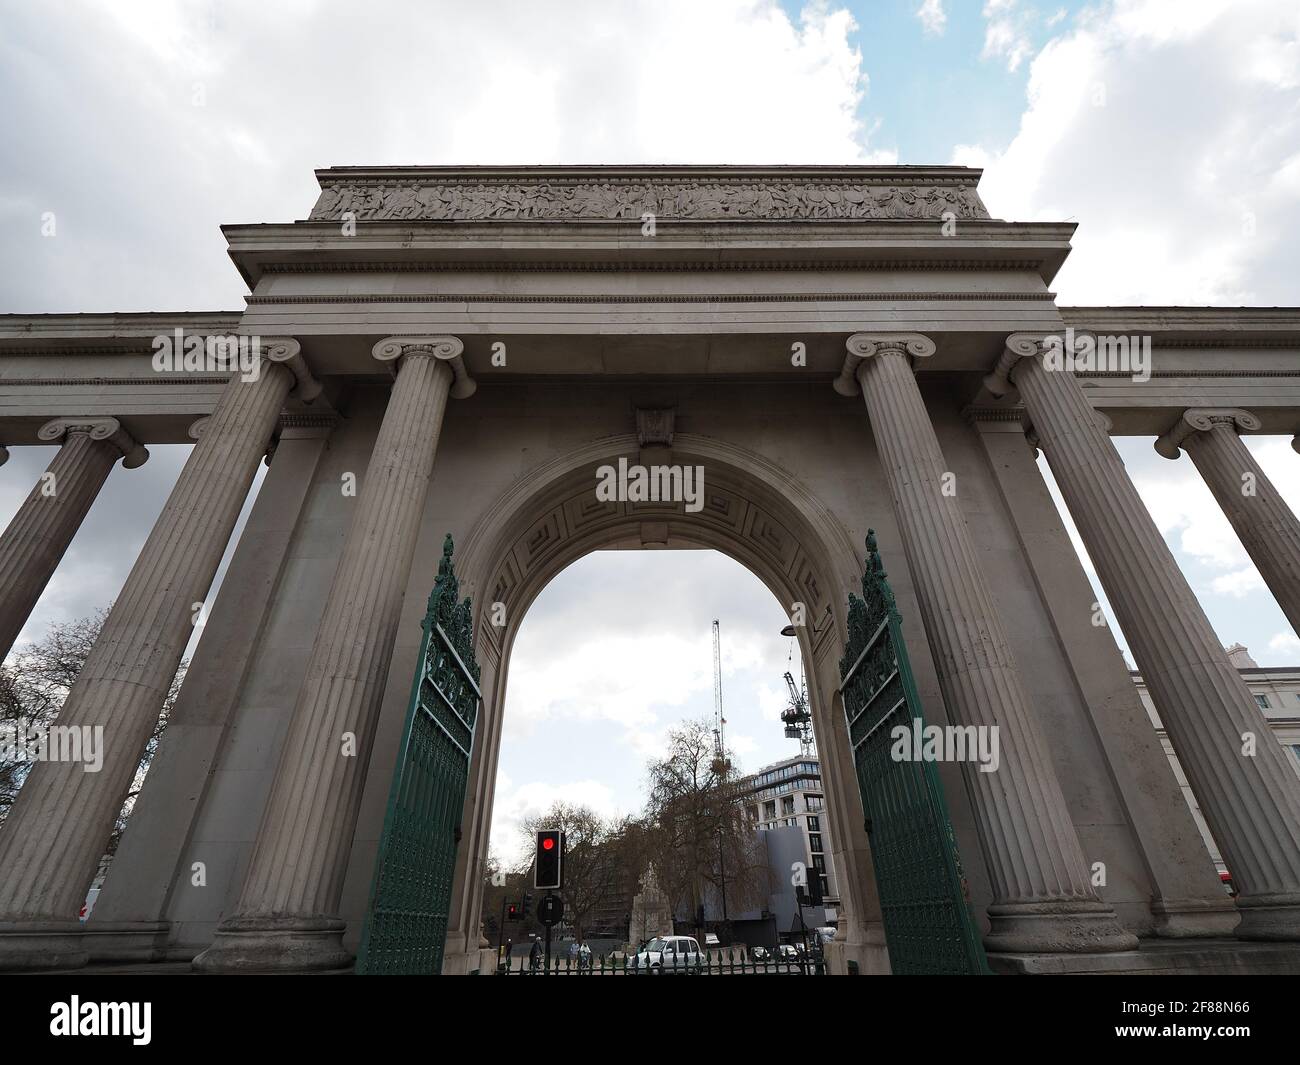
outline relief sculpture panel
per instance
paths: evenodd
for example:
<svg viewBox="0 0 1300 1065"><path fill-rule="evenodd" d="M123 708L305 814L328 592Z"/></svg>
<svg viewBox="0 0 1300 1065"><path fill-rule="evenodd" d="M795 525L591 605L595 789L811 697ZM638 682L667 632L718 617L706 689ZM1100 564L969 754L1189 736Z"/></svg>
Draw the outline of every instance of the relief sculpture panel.
<svg viewBox="0 0 1300 1065"><path fill-rule="evenodd" d="M337 220L348 214L359 220L636 220L650 213L658 219L709 220L744 219L796 220L941 218L947 214L959 218L989 218L988 213L972 186L938 184L892 185L846 182L763 182L759 183L659 182L536 182L395 183L330 183L323 190L310 216L312 220Z"/></svg>

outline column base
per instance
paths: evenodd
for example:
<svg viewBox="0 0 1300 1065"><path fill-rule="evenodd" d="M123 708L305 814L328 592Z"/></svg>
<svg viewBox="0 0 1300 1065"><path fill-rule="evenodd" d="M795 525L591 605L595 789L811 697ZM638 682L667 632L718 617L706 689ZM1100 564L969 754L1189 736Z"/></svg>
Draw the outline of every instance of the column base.
<svg viewBox="0 0 1300 1065"><path fill-rule="evenodd" d="M192 961L193 971L205 973L246 973L332 971L351 969L355 957L341 945L346 923L339 919L319 917L309 918L265 916L235 917L222 923L211 946Z"/></svg>
<svg viewBox="0 0 1300 1065"><path fill-rule="evenodd" d="M1300 893L1266 895L1244 895L1237 898L1235 903L1242 918L1235 932L1236 938L1243 940L1268 941L1300 941Z"/></svg>
<svg viewBox="0 0 1300 1065"><path fill-rule="evenodd" d="M85 946L91 962L158 962L166 959L171 926L169 921L98 921L92 916L85 926Z"/></svg>
<svg viewBox="0 0 1300 1065"><path fill-rule="evenodd" d="M995 974L1017 975L1300 975L1300 944L1243 943L1233 939L1176 940L1142 939L1138 950L1097 954L988 955L990 967Z"/></svg>
<svg viewBox="0 0 1300 1065"><path fill-rule="evenodd" d="M1101 953L1134 950L1138 944L1137 936L1123 928L1112 909L1101 901L1062 900L1053 902L996 904L989 907L990 931L982 938L988 953L1012 954L1065 953Z"/></svg>
<svg viewBox="0 0 1300 1065"><path fill-rule="evenodd" d="M823 952L826 962L827 975L889 975L891 971L887 950L884 945L861 942L840 942L834 940L824 945Z"/></svg>
<svg viewBox="0 0 1300 1065"><path fill-rule="evenodd" d="M89 956L84 944L84 925L80 920L68 921L0 921L0 971L24 971L81 968L89 962Z"/></svg>
<svg viewBox="0 0 1300 1065"><path fill-rule="evenodd" d="M1154 899L1149 907L1155 919L1150 935L1163 939L1218 938L1231 937L1241 918L1232 899L1225 894L1222 899Z"/></svg>

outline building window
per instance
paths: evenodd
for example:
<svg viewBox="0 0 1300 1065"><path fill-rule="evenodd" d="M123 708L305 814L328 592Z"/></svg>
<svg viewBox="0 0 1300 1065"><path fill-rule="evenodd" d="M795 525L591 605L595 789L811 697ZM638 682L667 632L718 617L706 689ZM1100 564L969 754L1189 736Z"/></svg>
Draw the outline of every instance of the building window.
<svg viewBox="0 0 1300 1065"><path fill-rule="evenodd" d="M808 811L821 811L824 807L824 799L820 796L808 796L806 800Z"/></svg>
<svg viewBox="0 0 1300 1065"><path fill-rule="evenodd" d="M816 832L820 832L820 819L816 816L808 816L807 821L808 829L810 833Z"/></svg>
<svg viewBox="0 0 1300 1065"><path fill-rule="evenodd" d="M752 822L756 822L758 819L758 808L755 806L749 806L747 810L748 819Z"/></svg>
<svg viewBox="0 0 1300 1065"><path fill-rule="evenodd" d="M782 813L786 815L794 813L795 805L793 797L786 797L782 799Z"/></svg>
<svg viewBox="0 0 1300 1065"><path fill-rule="evenodd" d="M822 842L822 838L820 834L810 834L809 839L809 847L812 852L821 852L823 849Z"/></svg>
<svg viewBox="0 0 1300 1065"><path fill-rule="evenodd" d="M770 820L776 818L776 804L774 800L771 801L767 801L764 805L764 818Z"/></svg>
<svg viewBox="0 0 1300 1065"><path fill-rule="evenodd" d="M812 865L820 874L824 874L826 870L824 855L820 854L812 855L811 860Z"/></svg>
<svg viewBox="0 0 1300 1065"><path fill-rule="evenodd" d="M1254 698L1259 706L1264 709L1271 709L1267 695L1255 695Z"/></svg>

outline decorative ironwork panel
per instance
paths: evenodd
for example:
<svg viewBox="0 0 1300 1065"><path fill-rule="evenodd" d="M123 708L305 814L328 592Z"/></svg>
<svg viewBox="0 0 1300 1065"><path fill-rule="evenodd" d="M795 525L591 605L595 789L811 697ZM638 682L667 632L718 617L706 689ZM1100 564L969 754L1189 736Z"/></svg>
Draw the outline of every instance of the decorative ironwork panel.
<svg viewBox="0 0 1300 1065"><path fill-rule="evenodd" d="M870 844L891 966L895 974L987 974L987 962L969 904L967 889L936 766L912 747L912 758L898 759L892 755L897 727L919 736L925 723L901 633L901 619L881 562L873 529L868 533L866 571L862 579L862 599L849 593L847 650L840 662L841 691Z"/></svg>
<svg viewBox="0 0 1300 1065"><path fill-rule="evenodd" d="M471 600L458 601L459 589L452 562L453 540L448 534L423 625L422 643L391 788L356 969L359 974L436 974L441 971L460 827L480 694L480 670L474 658Z"/></svg>

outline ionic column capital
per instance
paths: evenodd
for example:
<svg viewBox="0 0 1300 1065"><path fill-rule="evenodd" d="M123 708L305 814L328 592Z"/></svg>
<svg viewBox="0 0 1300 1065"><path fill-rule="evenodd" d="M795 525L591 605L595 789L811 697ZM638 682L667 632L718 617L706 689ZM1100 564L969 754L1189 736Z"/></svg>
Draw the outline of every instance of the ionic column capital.
<svg viewBox="0 0 1300 1065"><path fill-rule="evenodd" d="M991 373L983 379L983 386L993 396L1002 397L1013 389L1012 373L1016 365L1024 358L1038 358L1044 355L1052 345L1063 343L1060 333L1033 333L1023 332L1009 335L1004 342L1004 349Z"/></svg>
<svg viewBox="0 0 1300 1065"><path fill-rule="evenodd" d="M850 396L858 395L861 390L858 375L864 362L874 356L886 354L897 354L912 360L933 355L936 349L935 342L928 337L917 333L864 333L853 334L846 342L847 353L841 373L834 383L835 390L841 395Z"/></svg>
<svg viewBox="0 0 1300 1065"><path fill-rule="evenodd" d="M261 356L272 364L283 365L293 373L296 382L292 394L304 403L311 403L321 394L323 386L313 375L301 351L301 345L296 339L289 337L262 337L260 341Z"/></svg>
<svg viewBox="0 0 1300 1065"><path fill-rule="evenodd" d="M388 337L374 345L372 352L373 357L382 362L393 362L410 357L432 357L447 363L453 375L453 382L450 393L453 398L462 399L472 396L477 388L477 384L470 376L463 360L464 343L455 336L399 336Z"/></svg>
<svg viewBox="0 0 1300 1065"><path fill-rule="evenodd" d="M1172 427L1155 441L1154 447L1158 454L1168 459L1177 459L1184 441L1194 433L1208 431L1218 424L1225 424L1237 431L1258 431L1261 427L1261 421L1250 412L1239 408L1191 408L1183 412Z"/></svg>
<svg viewBox="0 0 1300 1065"><path fill-rule="evenodd" d="M61 441L68 433L80 432L89 435L92 440L105 441L118 450L123 459L123 468L136 469L147 461L150 452L123 429L116 418L108 417L88 416L84 417L66 417L54 419L41 426L37 433L38 440L51 443Z"/></svg>

